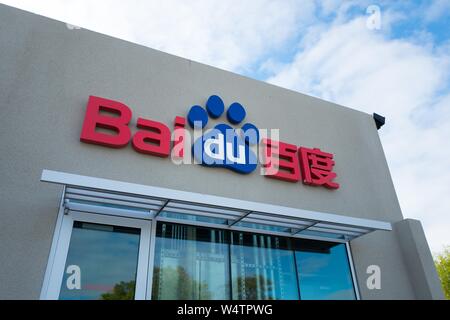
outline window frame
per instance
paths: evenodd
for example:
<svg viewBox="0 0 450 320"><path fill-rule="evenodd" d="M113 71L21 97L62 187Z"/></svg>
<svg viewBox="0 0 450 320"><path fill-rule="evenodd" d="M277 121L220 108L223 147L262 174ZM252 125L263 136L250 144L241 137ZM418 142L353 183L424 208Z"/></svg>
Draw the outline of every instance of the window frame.
<svg viewBox="0 0 450 320"><path fill-rule="evenodd" d="M105 215L71 211L65 212L61 204L57 224L57 229L54 235L54 240L52 246L52 252L50 256L43 287L41 293L41 299L46 300L58 300L65 271L65 266L69 249L74 222L75 221L87 222L107 225L120 226L140 229L140 233L136 277L135 300L143 300L147 299L149 259L152 221Z"/></svg>

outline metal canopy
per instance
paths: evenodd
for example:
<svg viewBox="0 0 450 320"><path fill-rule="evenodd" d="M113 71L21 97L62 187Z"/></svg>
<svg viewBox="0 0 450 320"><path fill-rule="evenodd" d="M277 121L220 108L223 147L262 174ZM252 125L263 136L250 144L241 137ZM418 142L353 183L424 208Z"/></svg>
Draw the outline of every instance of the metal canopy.
<svg viewBox="0 0 450 320"><path fill-rule="evenodd" d="M357 218L260 203L155 187L47 170L42 171L41 181L64 185L63 205L66 213L73 211L90 212L99 214L125 216L127 217L208 226L225 229L274 234L291 237L323 240L339 242L346 242L375 230L392 230L391 224L387 222Z"/></svg>

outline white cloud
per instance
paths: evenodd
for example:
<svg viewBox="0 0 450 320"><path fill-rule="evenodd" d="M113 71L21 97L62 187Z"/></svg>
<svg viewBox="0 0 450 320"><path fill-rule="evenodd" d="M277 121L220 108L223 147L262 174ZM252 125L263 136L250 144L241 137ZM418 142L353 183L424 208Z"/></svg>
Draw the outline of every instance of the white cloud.
<svg viewBox="0 0 450 320"><path fill-rule="evenodd" d="M295 0L279 1L258 0L248 1L233 0L221 1L196 0L192 1L181 1L165 0L157 1L79 0L49 0L45 1L23 0L7 0L1 2L8 4L89 29L138 43L170 53L229 70L243 72L250 65L270 52L278 50L307 23L313 19L315 6L313 1L303 1L300 7Z"/></svg>
<svg viewBox="0 0 450 320"><path fill-rule="evenodd" d="M405 216L420 219L424 226L432 250L437 251L442 249L442 245L450 243L448 228L450 224L450 197L446 196L450 182L450 149L447 142L450 137L450 89L447 69L450 61L450 50L437 52L432 46L419 46L414 41L402 40L388 40L384 34L368 30L365 25L365 18L361 17L341 24L334 24L328 28L315 28L310 42L296 55L294 59L271 78L269 82L316 96L369 113L376 112L387 116L387 124L380 132L399 199Z"/></svg>

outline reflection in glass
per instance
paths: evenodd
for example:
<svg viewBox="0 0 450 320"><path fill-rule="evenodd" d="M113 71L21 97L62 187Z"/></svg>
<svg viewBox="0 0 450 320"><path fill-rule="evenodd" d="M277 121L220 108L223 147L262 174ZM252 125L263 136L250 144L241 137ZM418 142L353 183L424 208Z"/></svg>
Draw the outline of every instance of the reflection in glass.
<svg viewBox="0 0 450 320"><path fill-rule="evenodd" d="M299 234L307 236L324 237L332 239L344 239L344 236L340 234L326 232L320 231L304 230L300 232L299 233Z"/></svg>
<svg viewBox="0 0 450 320"><path fill-rule="evenodd" d="M73 228L66 263L65 270L67 271L69 266L77 266L80 273L74 272L64 273L59 299L79 299L83 300L106 299L122 300L127 299L134 299L136 275L138 256L140 233L139 229L96 224L75 221ZM73 285L76 281L74 277L80 276L80 289Z"/></svg>
<svg viewBox="0 0 450 320"><path fill-rule="evenodd" d="M355 300L355 294L345 244L341 244L328 242L297 239L295 242L295 254L299 279L301 299L308 300Z"/></svg>
<svg viewBox="0 0 450 320"><path fill-rule="evenodd" d="M298 299L298 290L293 251L291 247L291 243L290 239L274 236L236 232L231 232L231 263L232 285L232 295L233 299L241 300L252 299L264 300L283 299Z"/></svg>
<svg viewBox="0 0 450 320"><path fill-rule="evenodd" d="M164 211L160 213L160 217L171 218L169 219L186 220L199 222L203 222L215 224L226 224L227 220L226 219L196 215L192 214L178 213L168 211Z"/></svg>
<svg viewBox="0 0 450 320"><path fill-rule="evenodd" d="M243 221L236 223L236 226L254 229L266 230L267 231L287 232L288 232L288 228L286 227L276 226L264 224L254 223Z"/></svg>
<svg viewBox="0 0 450 320"><path fill-rule="evenodd" d="M153 299L187 299L192 300L229 299L229 265L228 261L229 251L229 245L226 231L166 223L158 223L156 237L155 258L152 295Z"/></svg>

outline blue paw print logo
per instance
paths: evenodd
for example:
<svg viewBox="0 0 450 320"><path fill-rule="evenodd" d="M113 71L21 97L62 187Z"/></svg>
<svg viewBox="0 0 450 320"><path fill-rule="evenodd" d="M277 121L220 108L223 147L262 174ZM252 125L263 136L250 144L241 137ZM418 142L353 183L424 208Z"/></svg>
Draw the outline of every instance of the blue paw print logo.
<svg viewBox="0 0 450 320"><path fill-rule="evenodd" d="M211 129L206 131L203 135L194 142L193 147L194 158L203 165L214 167L223 167L239 173L248 174L255 170L257 166L257 155L251 150L250 145L258 144L259 140L259 131L257 127L250 123L245 123L240 129L236 129L229 125L224 123L219 123ZM195 129L204 129L208 122L209 118L217 119L223 115L225 108L223 100L218 95L211 95L206 103L206 110L200 106L196 105L191 107L187 117L189 125ZM235 102L230 105L226 111L226 116L230 124L237 125L242 123L246 116L245 108L239 102Z"/></svg>

